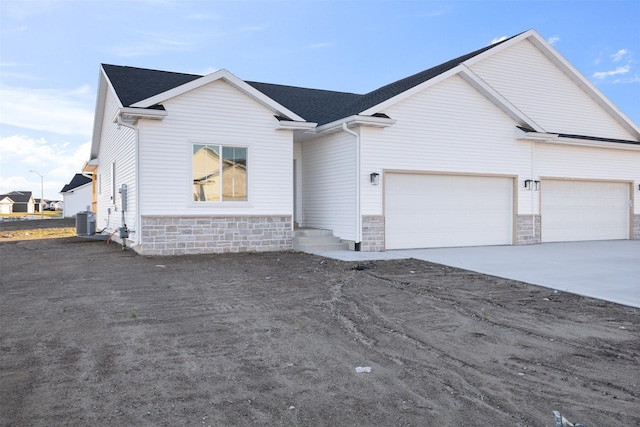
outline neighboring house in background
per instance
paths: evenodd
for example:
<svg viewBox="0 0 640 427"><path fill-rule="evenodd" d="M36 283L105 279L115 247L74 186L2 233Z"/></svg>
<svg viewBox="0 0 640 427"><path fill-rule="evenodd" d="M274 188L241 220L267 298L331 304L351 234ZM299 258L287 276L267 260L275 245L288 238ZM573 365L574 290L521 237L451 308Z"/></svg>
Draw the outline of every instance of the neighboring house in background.
<svg viewBox="0 0 640 427"><path fill-rule="evenodd" d="M34 198L34 212L39 213L37 212L41 212L40 207L41 200L40 198L36 198L35 200ZM42 210L49 210L50 208L50 201L46 199L44 199Z"/></svg>
<svg viewBox="0 0 640 427"><path fill-rule="evenodd" d="M56 202L53 207L57 210L63 210L63 217L73 217L79 212L84 212L90 210L92 195L92 178L90 178L81 174L75 174L71 181L62 188L60 192L63 197L62 203Z"/></svg>
<svg viewBox="0 0 640 427"><path fill-rule="evenodd" d="M94 175L97 224L125 244L146 255L278 250L291 249L295 226L329 229L357 250L378 251L389 249L484 245L518 245L545 242L609 239L640 239L640 207L633 203L640 181L640 129L533 29L362 95L244 81L224 69L204 76L110 65L101 66L90 161L82 169Z"/></svg>
<svg viewBox="0 0 640 427"><path fill-rule="evenodd" d="M14 203L10 196L4 195L0 195L0 213L3 214L11 214L13 211L13 205Z"/></svg>
<svg viewBox="0 0 640 427"><path fill-rule="evenodd" d="M24 213L33 214L35 211L35 201L32 196L32 192L28 191L14 191L6 194L0 195L0 209L2 209L2 213Z"/></svg>

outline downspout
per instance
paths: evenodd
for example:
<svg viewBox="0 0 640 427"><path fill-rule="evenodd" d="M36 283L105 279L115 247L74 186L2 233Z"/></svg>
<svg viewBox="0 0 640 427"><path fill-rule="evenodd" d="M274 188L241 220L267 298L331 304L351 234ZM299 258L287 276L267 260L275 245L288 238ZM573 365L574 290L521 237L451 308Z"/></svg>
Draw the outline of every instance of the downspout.
<svg viewBox="0 0 640 427"><path fill-rule="evenodd" d="M360 153L361 143L359 134L349 129L346 122L342 124L343 130L356 138L356 195L355 199L356 203L355 207L356 217L356 229L354 245L354 250L359 252L362 238L362 225L360 201L360 193L361 187L360 183L361 179L360 175L361 170L360 159Z"/></svg>
<svg viewBox="0 0 640 427"><path fill-rule="evenodd" d="M122 121L122 117L118 113L117 118L117 123L119 126L123 126L133 130L134 132L135 156L135 179L136 183L135 185L136 201L135 208L136 226L135 224L133 247L137 247L140 243L141 239L140 235L142 230L141 223L140 194L140 168L139 166L140 160L139 128L136 126L127 124Z"/></svg>

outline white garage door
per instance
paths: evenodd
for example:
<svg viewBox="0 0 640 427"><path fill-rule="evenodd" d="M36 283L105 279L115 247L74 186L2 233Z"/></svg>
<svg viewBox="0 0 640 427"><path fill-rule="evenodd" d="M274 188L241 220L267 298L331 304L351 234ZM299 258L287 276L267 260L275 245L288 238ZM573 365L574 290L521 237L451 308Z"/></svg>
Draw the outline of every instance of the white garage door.
<svg viewBox="0 0 640 427"><path fill-rule="evenodd" d="M513 228L513 179L500 177L386 173L385 178L385 247L391 249L466 246L495 245L512 244Z"/></svg>
<svg viewBox="0 0 640 427"><path fill-rule="evenodd" d="M541 215L542 231L541 238L543 242L629 239L629 184L623 183L584 181L554 180L543 180L541 184Z"/></svg>

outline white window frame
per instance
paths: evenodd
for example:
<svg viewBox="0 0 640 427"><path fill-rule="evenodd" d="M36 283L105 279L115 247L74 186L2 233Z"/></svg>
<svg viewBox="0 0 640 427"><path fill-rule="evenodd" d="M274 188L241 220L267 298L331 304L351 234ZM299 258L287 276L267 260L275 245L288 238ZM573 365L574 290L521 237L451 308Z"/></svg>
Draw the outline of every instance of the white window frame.
<svg viewBox="0 0 640 427"><path fill-rule="evenodd" d="M188 149L189 149L188 158L188 165L189 169L188 174L188 191L187 193L189 205L196 207L210 207L214 206L223 208L244 207L250 206L251 194L251 183L250 176L251 172L250 157L250 153L251 149L249 145L245 144L227 143L220 143L208 141L196 140L189 140ZM212 201L197 201L193 200L193 149L194 145L202 145L217 146L220 150L220 156L222 159L222 148L242 148L246 149L246 165L247 169L246 184L247 197L245 201L234 201L226 200ZM222 188L221 193L222 196Z"/></svg>

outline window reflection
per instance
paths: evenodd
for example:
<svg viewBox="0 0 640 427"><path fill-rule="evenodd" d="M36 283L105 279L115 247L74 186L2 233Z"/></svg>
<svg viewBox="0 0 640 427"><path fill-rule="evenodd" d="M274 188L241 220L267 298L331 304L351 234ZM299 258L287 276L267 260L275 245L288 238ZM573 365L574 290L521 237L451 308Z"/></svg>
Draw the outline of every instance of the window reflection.
<svg viewBox="0 0 640 427"><path fill-rule="evenodd" d="M204 144L193 144L192 172L193 180L193 201L247 201L247 148L235 147L226 147ZM222 175L219 173L222 168Z"/></svg>

